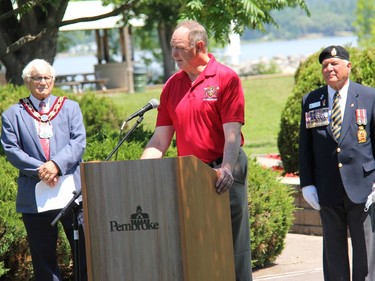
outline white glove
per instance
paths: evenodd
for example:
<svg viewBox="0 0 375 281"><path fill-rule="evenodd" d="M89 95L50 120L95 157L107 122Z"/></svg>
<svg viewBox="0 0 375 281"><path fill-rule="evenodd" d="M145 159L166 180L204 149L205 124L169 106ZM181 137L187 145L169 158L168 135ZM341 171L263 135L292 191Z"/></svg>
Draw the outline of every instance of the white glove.
<svg viewBox="0 0 375 281"><path fill-rule="evenodd" d="M321 208L319 203L317 191L315 186L314 185L310 185L302 188L302 193L304 198L308 204L316 210L320 210L320 208Z"/></svg>
<svg viewBox="0 0 375 281"><path fill-rule="evenodd" d="M372 193L370 193L370 195L368 197L366 202L364 211L366 212L370 209L369 208L372 204L373 203L375 202L375 183L372 188Z"/></svg>

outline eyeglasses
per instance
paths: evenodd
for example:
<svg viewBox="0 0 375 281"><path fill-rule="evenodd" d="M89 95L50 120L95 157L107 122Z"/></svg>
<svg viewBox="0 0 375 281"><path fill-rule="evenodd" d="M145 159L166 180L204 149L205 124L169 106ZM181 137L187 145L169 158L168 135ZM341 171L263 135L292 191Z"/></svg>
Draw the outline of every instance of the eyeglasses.
<svg viewBox="0 0 375 281"><path fill-rule="evenodd" d="M40 82L42 82L43 78L44 80L44 81L48 83L52 81L50 80L53 80L53 76L32 76L34 77L30 77L33 81Z"/></svg>

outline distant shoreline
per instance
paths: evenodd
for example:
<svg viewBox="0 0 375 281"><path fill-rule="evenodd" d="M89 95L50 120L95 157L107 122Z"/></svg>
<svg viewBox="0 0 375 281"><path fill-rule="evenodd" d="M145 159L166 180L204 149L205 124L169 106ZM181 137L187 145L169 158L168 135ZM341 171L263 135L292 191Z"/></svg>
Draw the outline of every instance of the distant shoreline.
<svg viewBox="0 0 375 281"><path fill-rule="evenodd" d="M239 51L237 55L232 52L227 52L226 48L215 49L211 51L219 61L231 65L238 66L245 73L251 72L248 68L251 64L260 63L276 58L283 60L281 68L288 73L293 72L297 64L297 67L300 60L305 58L318 51L323 47L330 45L343 45L352 44L352 46L357 46L357 37L353 36L341 36L339 37L325 37L298 39L279 41L265 41L261 42L245 41L241 41ZM56 72L60 75L75 73L90 73L94 72L94 67L98 62L95 52L77 54L59 53L55 58L54 65ZM154 72L160 72L161 66L157 61L153 61L155 67L148 69ZM136 63L142 63L142 61L136 61Z"/></svg>
<svg viewBox="0 0 375 281"><path fill-rule="evenodd" d="M332 36L327 36L322 33L310 33L303 36L292 38L285 39L281 38L275 39L264 39L266 36L262 38L256 39L246 40L242 38L241 37L241 42L245 44L246 43L257 43L274 42L283 41L300 40L319 39L325 38L340 37L356 37L355 33L346 31L341 31L343 32L337 32Z"/></svg>

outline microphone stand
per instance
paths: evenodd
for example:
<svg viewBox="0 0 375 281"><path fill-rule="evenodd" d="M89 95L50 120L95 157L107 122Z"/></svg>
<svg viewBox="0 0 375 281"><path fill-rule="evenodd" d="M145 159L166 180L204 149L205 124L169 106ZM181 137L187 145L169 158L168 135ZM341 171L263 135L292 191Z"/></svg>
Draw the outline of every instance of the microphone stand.
<svg viewBox="0 0 375 281"><path fill-rule="evenodd" d="M74 270L75 281L80 281L79 245L79 238L78 215L79 210L78 205L74 203L82 194L81 188L79 191L74 191L73 196L69 202L59 213L55 218L51 224L51 226L55 226L58 221L68 212L73 208L73 223L74 241L73 248L74 258L73 262ZM119 141L115 148L111 152L104 161L108 161L113 155L113 154L117 152L119 148L144 119L143 114L139 116L136 122L132 127L125 135L123 139Z"/></svg>
<svg viewBox="0 0 375 281"><path fill-rule="evenodd" d="M107 157L105 160L106 161L107 161L112 157L114 153L116 153L119 148L128 137L138 126L143 120L143 115L140 115L138 119L134 125L132 127L125 135L123 139L119 141L115 148L112 151Z"/></svg>
<svg viewBox="0 0 375 281"><path fill-rule="evenodd" d="M51 224L51 226L55 226L58 221L67 213L72 209L73 209L73 234L74 239L73 246L73 258L74 256L73 262L75 281L81 281L80 274L79 252L79 230L78 219L79 207L75 202L81 194L81 190L77 191L73 191L73 196L71 200L69 202L59 213L55 218Z"/></svg>

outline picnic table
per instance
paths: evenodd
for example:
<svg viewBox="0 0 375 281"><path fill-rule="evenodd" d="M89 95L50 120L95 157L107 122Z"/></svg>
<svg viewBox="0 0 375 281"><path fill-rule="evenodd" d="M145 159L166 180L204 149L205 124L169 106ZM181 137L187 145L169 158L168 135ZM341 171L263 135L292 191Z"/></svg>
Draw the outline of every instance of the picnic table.
<svg viewBox="0 0 375 281"><path fill-rule="evenodd" d="M95 85L95 87L100 89L104 92L108 91L107 90L106 85L108 81L108 78L97 78L95 74L96 73L75 73L77 74L73 74L59 75L55 77L55 86L60 87L68 87L75 93L82 93L84 90L84 86L87 85L91 84Z"/></svg>

